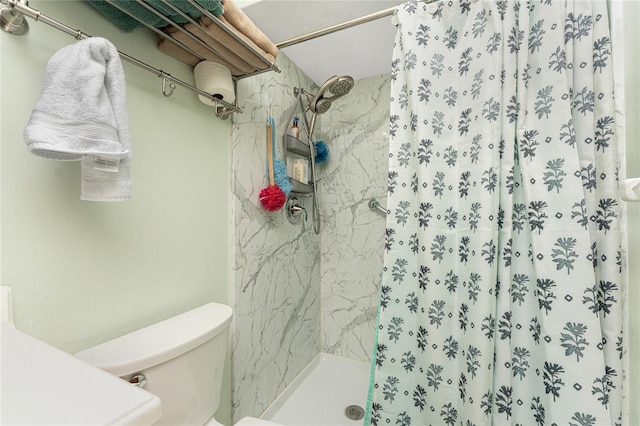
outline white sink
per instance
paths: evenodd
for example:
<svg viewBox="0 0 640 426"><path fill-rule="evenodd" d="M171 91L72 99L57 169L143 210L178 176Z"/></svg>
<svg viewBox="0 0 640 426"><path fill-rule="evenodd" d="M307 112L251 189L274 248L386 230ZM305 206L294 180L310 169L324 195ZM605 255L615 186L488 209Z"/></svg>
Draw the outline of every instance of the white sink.
<svg viewBox="0 0 640 426"><path fill-rule="evenodd" d="M71 355L19 331L11 323L0 323L1 343L1 381L0 424L7 425L149 425L161 418L160 399L156 396L132 385L104 371L84 363Z"/></svg>

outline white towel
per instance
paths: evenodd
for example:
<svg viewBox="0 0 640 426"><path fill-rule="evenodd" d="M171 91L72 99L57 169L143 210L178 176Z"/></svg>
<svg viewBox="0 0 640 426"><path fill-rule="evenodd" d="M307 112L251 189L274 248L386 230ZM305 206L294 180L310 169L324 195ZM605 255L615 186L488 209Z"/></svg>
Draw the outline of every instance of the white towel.
<svg viewBox="0 0 640 426"><path fill-rule="evenodd" d="M81 161L81 199L93 201L124 201L130 199L132 186L130 176L131 150L124 74L118 52L111 42L103 38L92 37L62 48L50 59L45 74L42 93L35 105L29 122L24 132L24 139L33 154L54 160Z"/></svg>

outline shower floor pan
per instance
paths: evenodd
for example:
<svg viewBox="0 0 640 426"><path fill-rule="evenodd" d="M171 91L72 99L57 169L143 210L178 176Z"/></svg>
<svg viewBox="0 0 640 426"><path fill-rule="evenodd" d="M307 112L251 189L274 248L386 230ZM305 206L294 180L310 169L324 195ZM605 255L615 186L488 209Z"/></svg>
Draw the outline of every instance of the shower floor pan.
<svg viewBox="0 0 640 426"><path fill-rule="evenodd" d="M260 417L287 426L349 426L362 425L363 421L361 417L365 409L369 382L370 366L369 362L363 362L328 354L321 353L304 369L294 381L271 405Z"/></svg>

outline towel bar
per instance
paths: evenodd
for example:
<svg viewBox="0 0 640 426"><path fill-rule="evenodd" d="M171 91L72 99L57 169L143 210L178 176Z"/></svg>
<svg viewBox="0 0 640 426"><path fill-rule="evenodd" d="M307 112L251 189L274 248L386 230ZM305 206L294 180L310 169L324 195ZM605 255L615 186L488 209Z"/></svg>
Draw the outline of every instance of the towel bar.
<svg viewBox="0 0 640 426"><path fill-rule="evenodd" d="M282 72L277 66L258 52L244 40L224 25L221 20L193 0L187 0L189 4L199 11L203 16L208 18L218 27L251 52L265 66L261 67L250 67L254 71L238 74L234 74L234 79L242 79L265 72L271 71ZM179 33L197 45L218 58L223 62L229 62L227 57L221 52L216 50L170 18L164 15L141 0L130 0L134 1L154 15L168 23L167 28L173 29L174 34ZM174 36L147 23L135 16L129 11L121 7L112 0L105 0L107 4L135 20L164 39L185 50L201 60L211 59L195 51L188 45ZM198 21L193 19L178 8L173 5L167 0L160 0L165 6L171 9L188 23L193 25L201 31L205 32L204 28ZM247 60L243 60L248 64Z"/></svg>
<svg viewBox="0 0 640 426"><path fill-rule="evenodd" d="M369 208L372 210L377 210L381 212L386 216L388 213L388 211L380 205L379 201L375 198L371 198L368 203Z"/></svg>
<svg viewBox="0 0 640 426"><path fill-rule="evenodd" d="M162 84L163 88L162 93L166 96L174 91L166 89L167 85L171 88L176 86L180 86L202 96L210 99L216 104L215 111L215 115L222 119L226 119L234 112L241 113L244 111L237 106L218 99L211 94L201 90L192 85L172 76L165 72L141 61L125 53L118 51L121 58L126 61L156 75L158 77L162 79ZM79 30L70 27L58 21L43 14L39 11L29 6L26 0L1 0L1 7L3 18L9 11L11 14L11 18L18 22L22 16L26 16L36 21L42 22L60 31L72 36L78 40L82 40L91 36ZM1 26L2 30L17 35L24 34L29 26L19 27L13 23L9 23ZM264 72L273 70L279 72L279 68L274 63L268 68L259 70L254 73L241 76L236 78L244 78ZM167 18L168 22L177 26L177 24L173 23Z"/></svg>

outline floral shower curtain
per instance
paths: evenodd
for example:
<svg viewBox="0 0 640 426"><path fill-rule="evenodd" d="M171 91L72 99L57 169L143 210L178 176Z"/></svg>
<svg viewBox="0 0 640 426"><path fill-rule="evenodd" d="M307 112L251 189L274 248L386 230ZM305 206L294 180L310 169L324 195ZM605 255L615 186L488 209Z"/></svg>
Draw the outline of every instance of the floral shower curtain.
<svg viewBox="0 0 640 426"><path fill-rule="evenodd" d="M387 235L378 333L367 421L374 425L592 425L621 424L623 336L622 309L624 294L622 245L618 191L619 161L615 133L611 45L607 6L605 1L569 1L545 0L515 1L452 0L429 3L413 0L399 8L392 74Z"/></svg>

